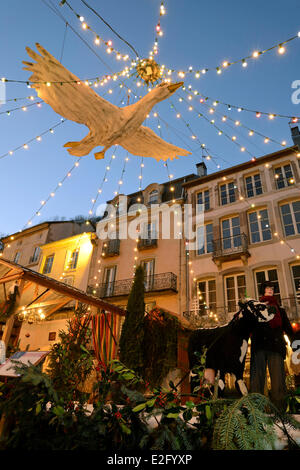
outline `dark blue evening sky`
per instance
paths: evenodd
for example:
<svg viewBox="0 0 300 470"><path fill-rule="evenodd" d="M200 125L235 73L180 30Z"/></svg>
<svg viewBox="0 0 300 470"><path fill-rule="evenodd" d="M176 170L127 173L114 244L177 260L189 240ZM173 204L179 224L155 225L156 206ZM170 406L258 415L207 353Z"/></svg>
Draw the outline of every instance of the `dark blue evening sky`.
<svg viewBox="0 0 300 470"><path fill-rule="evenodd" d="M234 60L279 43L298 33L300 29L300 0L253 0L248 2L237 0L180 0L165 1L167 13L160 21L164 35L159 42L158 62L176 70L219 66L224 60ZM0 233L13 233L23 228L44 200L72 166L76 158L69 155L63 147L64 142L81 139L87 132L87 128L72 122L66 122L57 128L54 133L45 135L42 142L32 142L27 150L22 149L0 160L1 188ZM189 75L185 79L186 86L190 83L201 93L226 102L265 111L300 116L300 106L291 103L292 82L300 78L299 60L300 38L286 45L286 53L282 56L275 50L249 62L248 68L242 68L240 64L234 65L218 76L214 70L198 80ZM65 23L49 9L42 0L10 0L0 5L0 78L27 80L30 73L22 70L22 60L28 60L25 48L39 42L59 59L61 54L65 28ZM182 147L191 146L194 155L169 163L169 171L175 178L195 172L195 163L201 159L199 144L190 138L193 133L208 147L214 160L207 162L209 172L217 171L216 164L223 168L249 160L250 156L223 136L218 136L215 128L177 99L185 94L180 90L170 101L159 104L156 110L162 118L160 130L156 118L152 117L145 123L167 140ZM79 214L87 215L103 176L112 152L108 150L105 161L96 161L92 154L81 159L80 164L43 210L41 216L33 218L33 224L57 216L70 218ZM90 4L126 39L133 44L141 56L146 57L152 47L160 0L113 0L105 1L89 0ZM67 31L62 64L82 79L120 71L124 64L107 55L103 46L94 46L92 34L80 28L80 24L66 5L58 9L100 56L110 69L94 55L71 30ZM60 117L48 105L43 104L42 108L33 107L24 112L22 110L0 115L0 156L47 130L60 121ZM219 105L217 110L278 141L286 140L289 146L292 142L287 118L270 121L267 117L256 118L252 113L231 111ZM256 136L249 138L245 129L238 127L233 130L214 116L216 122L229 136L235 134L239 143L245 146L254 157L277 150L281 146L271 143L265 144L262 137ZM79 0L68 1L104 39L111 39L115 48L125 54L132 51L122 42ZM119 148L112 163L99 203L112 198L118 186L126 153ZM124 172L122 193L138 191L141 159L130 155ZM162 182L168 180L168 172L161 162L144 158L143 187L155 181ZM7 83L6 98L25 97L36 93L25 85ZM101 94L113 87L113 94L106 98L117 104L127 99L117 82L97 90ZM30 103L25 101L8 102L0 107L0 112ZM190 103L203 113L206 109L197 97ZM191 131L169 106L175 104ZM136 91L134 80L127 80L126 84ZM57 7L59 0L52 0Z"/></svg>

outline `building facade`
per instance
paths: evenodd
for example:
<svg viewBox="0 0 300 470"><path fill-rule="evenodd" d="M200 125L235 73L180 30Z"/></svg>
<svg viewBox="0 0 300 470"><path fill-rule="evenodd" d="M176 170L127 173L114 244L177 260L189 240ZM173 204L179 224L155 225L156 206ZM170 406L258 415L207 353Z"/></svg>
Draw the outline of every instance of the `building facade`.
<svg viewBox="0 0 300 470"><path fill-rule="evenodd" d="M198 240L197 249L188 253L189 274L188 291L188 299L184 315L188 318L209 316L217 322L229 317L238 310L238 300L245 296L259 299L261 283L266 280L273 281L275 285L275 294L291 319L300 318L300 154L295 146L257 159L198 179L184 184L187 194L187 200L193 207L193 217L196 217L197 203L202 205L204 212L204 226L194 226Z"/></svg>

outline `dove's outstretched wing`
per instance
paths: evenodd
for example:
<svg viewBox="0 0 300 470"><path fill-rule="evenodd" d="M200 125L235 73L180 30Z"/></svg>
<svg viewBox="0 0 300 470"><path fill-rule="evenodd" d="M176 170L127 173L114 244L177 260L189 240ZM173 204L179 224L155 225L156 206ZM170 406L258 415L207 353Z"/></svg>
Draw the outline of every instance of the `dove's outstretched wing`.
<svg viewBox="0 0 300 470"><path fill-rule="evenodd" d="M40 82L31 84L37 91L38 96L53 108L54 111L67 119L86 125L90 128L97 115L97 122L103 123L103 129L97 129L100 135L105 134L110 121L113 121L114 115L119 114L119 108L100 97L97 93L88 86L83 83L73 74L64 67L61 63L39 44L35 44L41 56L27 47L27 54L37 62L22 62L27 66L23 69L33 72L30 78L30 82ZM46 84L51 82L51 87Z"/></svg>
<svg viewBox="0 0 300 470"><path fill-rule="evenodd" d="M134 135L121 141L120 140L120 145L132 154L144 157L151 157L157 160L164 160L176 158L179 156L186 156L192 153L181 148L175 146L165 141L155 134L153 130L144 126L140 126L138 130L134 134Z"/></svg>

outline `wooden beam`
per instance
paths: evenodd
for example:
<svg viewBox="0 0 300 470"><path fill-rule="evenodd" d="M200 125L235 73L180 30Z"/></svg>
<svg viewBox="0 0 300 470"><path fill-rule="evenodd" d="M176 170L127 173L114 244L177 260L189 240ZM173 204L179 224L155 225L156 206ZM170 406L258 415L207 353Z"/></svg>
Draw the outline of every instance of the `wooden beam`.
<svg viewBox="0 0 300 470"><path fill-rule="evenodd" d="M19 274L12 274L8 276L6 276L0 279L0 284L2 284L13 281L17 280L23 277L23 273L21 272L17 273Z"/></svg>
<svg viewBox="0 0 300 470"><path fill-rule="evenodd" d="M47 312L47 317L50 316L50 315L64 306L68 303L69 303L71 299L67 299L67 300L65 299L64 301L57 304L51 309Z"/></svg>

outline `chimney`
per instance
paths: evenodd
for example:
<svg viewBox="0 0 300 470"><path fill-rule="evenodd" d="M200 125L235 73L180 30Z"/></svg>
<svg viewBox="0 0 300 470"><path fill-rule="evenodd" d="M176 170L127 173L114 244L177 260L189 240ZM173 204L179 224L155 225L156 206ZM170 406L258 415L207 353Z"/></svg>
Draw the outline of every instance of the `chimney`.
<svg viewBox="0 0 300 470"><path fill-rule="evenodd" d="M297 126L294 127L291 127L291 132L292 138L294 145L297 145L300 151L300 138L299 127Z"/></svg>
<svg viewBox="0 0 300 470"><path fill-rule="evenodd" d="M203 177L207 175L207 168L205 163L203 162L201 162L196 164L197 172L197 173L199 177Z"/></svg>

